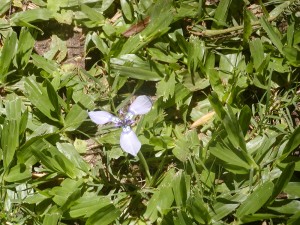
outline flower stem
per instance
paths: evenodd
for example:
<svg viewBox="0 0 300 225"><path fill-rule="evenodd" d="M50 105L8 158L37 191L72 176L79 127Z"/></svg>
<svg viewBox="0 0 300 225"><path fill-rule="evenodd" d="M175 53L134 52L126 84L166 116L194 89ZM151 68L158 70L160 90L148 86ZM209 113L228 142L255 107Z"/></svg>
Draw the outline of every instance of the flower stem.
<svg viewBox="0 0 300 225"><path fill-rule="evenodd" d="M147 182L148 184L150 183L152 178L151 177L148 165L141 151L139 151L138 154L137 154L140 160L140 161L144 168L147 178Z"/></svg>

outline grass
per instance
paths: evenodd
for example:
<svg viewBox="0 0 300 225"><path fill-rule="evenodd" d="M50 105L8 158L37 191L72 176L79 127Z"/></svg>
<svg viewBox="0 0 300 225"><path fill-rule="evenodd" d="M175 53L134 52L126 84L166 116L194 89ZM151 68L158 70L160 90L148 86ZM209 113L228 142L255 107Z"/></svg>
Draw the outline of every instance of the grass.
<svg viewBox="0 0 300 225"><path fill-rule="evenodd" d="M18 1L2 0L0 4L0 90L1 96L0 113L0 178L0 218L1 224L81 225L130 224L298 224L300 220L300 175L299 80L300 52L299 1L260 1L256 4L243 1L222 0L218 1L169 0L113 1L84 0ZM138 95L146 95L152 98L153 106L150 112L137 118L133 128L142 144L140 152L135 158L121 150L119 142L121 130L109 125L96 125L89 119L87 111L104 110L116 115L128 106Z"/></svg>

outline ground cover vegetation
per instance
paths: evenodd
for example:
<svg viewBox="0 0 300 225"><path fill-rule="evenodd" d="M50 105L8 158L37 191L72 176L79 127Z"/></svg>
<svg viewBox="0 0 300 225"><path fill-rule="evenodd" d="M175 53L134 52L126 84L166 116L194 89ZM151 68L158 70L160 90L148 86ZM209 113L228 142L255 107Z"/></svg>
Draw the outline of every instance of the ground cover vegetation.
<svg viewBox="0 0 300 225"><path fill-rule="evenodd" d="M134 0L0 0L0 148L0 198L0 224L41 224L45 225L68 224L81 225L134 224L300 224L300 160L299 155L300 133L299 122L300 12L300 1L270 0ZM111 124L98 125L89 120L88 111L102 110L115 115L125 112L136 97L142 95L150 97L153 105L150 111L129 122L121 122L131 126L142 145L136 157L126 153L120 148L120 129Z"/></svg>

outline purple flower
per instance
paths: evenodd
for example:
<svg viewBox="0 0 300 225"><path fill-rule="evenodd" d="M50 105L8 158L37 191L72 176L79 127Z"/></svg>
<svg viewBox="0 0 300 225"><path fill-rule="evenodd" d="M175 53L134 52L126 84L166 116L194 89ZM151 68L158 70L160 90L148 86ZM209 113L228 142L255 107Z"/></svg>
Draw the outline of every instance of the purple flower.
<svg viewBox="0 0 300 225"><path fill-rule="evenodd" d="M129 126L134 122L133 117L137 115L141 115L145 114L150 111L152 107L152 103L149 97L143 95L138 97L134 101L130 106L127 113L123 119L117 117L108 112L104 111L92 111L88 113L91 120L97 124L103 125L109 122L113 123L117 126L122 128L122 132L120 138L120 145L123 150L131 155L136 156L139 151L141 147L141 144L136 135Z"/></svg>

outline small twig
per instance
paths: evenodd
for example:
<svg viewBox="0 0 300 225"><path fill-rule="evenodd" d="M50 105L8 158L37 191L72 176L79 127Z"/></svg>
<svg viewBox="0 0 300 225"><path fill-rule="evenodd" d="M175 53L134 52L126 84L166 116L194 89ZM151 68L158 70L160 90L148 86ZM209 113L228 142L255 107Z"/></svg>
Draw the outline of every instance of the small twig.
<svg viewBox="0 0 300 225"><path fill-rule="evenodd" d="M210 37L220 35L237 31L241 30L245 27L242 25L238 26L236 26L224 29L218 30L204 30L199 32L190 30L188 29L189 32L197 36L203 36ZM284 8L288 7L290 3L289 2L285 2L276 8L276 12L275 10L270 13L270 17L267 20L270 22L274 20L280 15ZM251 25L253 27L257 26L258 27L261 23L259 20L258 21L252 22Z"/></svg>

